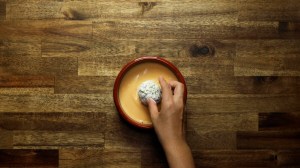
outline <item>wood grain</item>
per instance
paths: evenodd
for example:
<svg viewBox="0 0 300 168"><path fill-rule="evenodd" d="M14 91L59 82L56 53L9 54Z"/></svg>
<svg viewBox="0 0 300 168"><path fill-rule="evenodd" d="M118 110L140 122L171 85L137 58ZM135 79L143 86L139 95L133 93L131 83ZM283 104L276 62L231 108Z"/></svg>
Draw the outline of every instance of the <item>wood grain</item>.
<svg viewBox="0 0 300 168"><path fill-rule="evenodd" d="M39 87L43 88L46 87L54 87L54 76L27 76L29 75L23 76L13 76L9 75L11 76L0 76L0 87Z"/></svg>
<svg viewBox="0 0 300 168"><path fill-rule="evenodd" d="M103 167L111 168L122 167L136 168L141 167L141 152L139 151L127 150L123 150L104 150L103 157Z"/></svg>
<svg viewBox="0 0 300 168"><path fill-rule="evenodd" d="M19 20L28 19L32 20L55 19L63 19L61 18L80 20L100 20L106 18L138 18L142 17L147 18L186 17L190 17L191 13L199 18L199 21L206 22L212 18L226 20L221 18L232 20L233 18L229 16L237 13L236 0L225 0L221 2L213 1L201 1L202 5L195 5L193 1L180 1L181 3L174 1L159 1L151 2L151 7L147 6L148 1L144 3L139 1L125 1L121 4L117 1L98 1L94 0L84 1L75 1L67 0L63 2L59 1L52 1L48 3L44 0L37 0L39 1L30 0L22 1L18 0L8 1L7 18L11 20ZM15 12L19 10L21 12ZM45 7L46 4L48 8Z"/></svg>
<svg viewBox="0 0 300 168"><path fill-rule="evenodd" d="M282 150L284 151L279 151L277 157L278 163L277 165L282 167L286 166L285 167L291 166L289 167L296 167L300 166L300 163L298 159L300 156L300 151L298 150Z"/></svg>
<svg viewBox="0 0 300 168"><path fill-rule="evenodd" d="M117 75L123 66L129 62L139 57L136 56L138 55L128 55L130 56L122 57L97 57L79 58L78 63L78 72L79 76L117 76ZM191 73L190 70L188 63L190 62L188 58L184 61L176 61L176 59L168 57L162 57L167 59L179 68L182 73L188 75Z"/></svg>
<svg viewBox="0 0 300 168"><path fill-rule="evenodd" d="M187 39L212 38L231 39L236 37L234 22L231 26L215 25L200 25L196 24L192 21L196 19L189 19L185 18L181 21L186 23L178 26L178 22L174 22L173 19L167 19L163 21L159 20L148 21L147 19L140 19L115 20L105 21L97 21L93 26L93 36L98 39L146 39ZM136 31L130 31L134 29ZM222 31L218 30L222 29Z"/></svg>
<svg viewBox="0 0 300 168"><path fill-rule="evenodd" d="M20 130L29 131L71 131L75 129L78 131L85 131L89 132L93 131L101 133L104 133L105 129L106 121L106 114L98 112L94 113L89 113L87 114L83 112L71 113L56 113L52 112L48 113L14 113L12 114L7 112L5 113L0 113L0 127L5 130L10 131L22 131Z"/></svg>
<svg viewBox="0 0 300 168"><path fill-rule="evenodd" d="M208 73L233 73L233 60L235 52L235 42L228 40L156 40L101 40L102 41L96 41L94 48L96 54L92 57L79 57L79 75L84 76L104 76L117 75L117 74L123 65L132 60L141 56L159 56L167 59L177 66L185 76L198 75L204 75ZM192 50L203 45L209 46L214 50L213 55L201 56L196 51ZM183 60L178 61L178 57Z"/></svg>
<svg viewBox="0 0 300 168"><path fill-rule="evenodd" d="M300 53L299 47L300 43L300 40L248 40L237 43L237 48L236 56L234 60L234 72L235 76L300 76L299 68L300 62L298 57Z"/></svg>
<svg viewBox="0 0 300 168"><path fill-rule="evenodd" d="M5 20L6 18L6 2L4 2L0 1L0 20Z"/></svg>
<svg viewBox="0 0 300 168"><path fill-rule="evenodd" d="M7 2L7 19L11 20L28 19L41 19L39 20L45 19L58 18L62 18L62 14L59 11L62 5L62 2L58 1L53 1L39 0L33 1L35 0L23 0L25 1L19 0L12 0Z"/></svg>
<svg viewBox="0 0 300 168"><path fill-rule="evenodd" d="M258 118L257 114L253 113L235 113L233 114L229 113L213 114L215 113L209 114L200 114L190 113L187 117L187 128L185 129L189 130L194 131L198 133L202 133L222 131L257 131L258 129Z"/></svg>
<svg viewBox="0 0 300 168"><path fill-rule="evenodd" d="M104 96L105 94L102 95L98 94L87 95L83 94L20 94L22 95L15 94L11 95L9 94L0 95L1 102L0 103L0 112L60 112L108 112L113 110L114 106L112 98L112 95L108 95Z"/></svg>
<svg viewBox="0 0 300 168"><path fill-rule="evenodd" d="M196 167L218 167L222 164L222 167L229 167L227 168L234 167L275 167L277 166L276 161L276 153L270 150L199 150L193 152L194 159L196 163Z"/></svg>
<svg viewBox="0 0 300 168"><path fill-rule="evenodd" d="M190 146L192 150L214 149L232 149L230 150L236 149L236 132L232 131L215 131L207 132L203 133L195 131L186 131L186 135L188 143ZM222 139L221 141L219 140Z"/></svg>
<svg viewBox="0 0 300 168"><path fill-rule="evenodd" d="M45 88L29 87L24 87L26 88L20 87L12 87L14 88L1 87L0 90L0 94L4 94L7 95L11 94L16 95L33 94L54 94L54 88L47 87Z"/></svg>
<svg viewBox="0 0 300 168"><path fill-rule="evenodd" d="M299 131L261 131L257 132L237 132L237 148L240 149L299 149L300 147L300 140L299 142L300 136Z"/></svg>
<svg viewBox="0 0 300 168"><path fill-rule="evenodd" d="M52 58L30 57L1 57L0 60L0 69L1 75L68 75L73 76L77 75L77 58Z"/></svg>
<svg viewBox="0 0 300 168"><path fill-rule="evenodd" d="M90 76L92 77L86 76L80 76L76 77L68 76L60 76L55 78L55 93L60 94L94 94L96 93L101 94L108 93L106 94L112 93L114 84L115 78L114 78L107 76L100 76L102 77L96 76Z"/></svg>
<svg viewBox="0 0 300 168"><path fill-rule="evenodd" d="M300 6L297 0L290 0L286 1L278 0L273 1L269 0L262 0L264 1L256 0L239 0L238 3L239 10L238 19L241 21L276 21L280 20L281 21L300 21L300 15L299 10Z"/></svg>
<svg viewBox="0 0 300 168"><path fill-rule="evenodd" d="M150 168L154 167L159 168L164 168L168 167L167 158L166 160L165 154L162 148L161 149L151 150L145 150L147 149L142 150L141 155L141 168Z"/></svg>
<svg viewBox="0 0 300 168"><path fill-rule="evenodd" d="M297 22L289 22L269 21L250 21L244 22L246 21L242 21L238 23L236 27L236 35L238 39L245 39L249 40L250 39L254 40L265 39L267 40L272 39L298 39L300 38L300 34ZM282 23L287 23L287 25L291 24L292 25L297 25L292 28L290 28L285 26L284 27Z"/></svg>
<svg viewBox="0 0 300 168"><path fill-rule="evenodd" d="M79 167L103 167L103 150L95 149L88 149L90 150L84 149L60 149L59 152L59 166L62 167L72 168Z"/></svg>
<svg viewBox="0 0 300 168"><path fill-rule="evenodd" d="M296 131L300 129L299 118L300 118L300 114L295 112L296 113L286 113L280 112L282 113L259 113L259 130L262 131Z"/></svg>
<svg viewBox="0 0 300 168"><path fill-rule="evenodd" d="M247 77L241 76L236 77L234 76L228 76L217 74L204 74L200 76L191 76L185 77L189 94L273 94L296 93L300 93L300 78L296 77L289 77L283 76L279 77L275 76L251 76Z"/></svg>
<svg viewBox="0 0 300 168"><path fill-rule="evenodd" d="M233 59L224 57L210 57L212 56L205 57L201 57L182 59L180 62L178 59L167 56L161 56L173 64L178 67L178 68L185 77L192 76L199 76L205 74L233 74ZM78 72L79 76L116 76L124 65L129 62L137 58L137 55L131 55L124 57L100 57L78 58Z"/></svg>
<svg viewBox="0 0 300 168"><path fill-rule="evenodd" d="M287 112L293 112L298 111L299 107L299 98L298 94L238 94L232 94L234 95L229 94L225 95L213 94L189 94L187 102L187 113L190 115L205 113L225 113L236 112L243 113L274 112L278 112L282 111Z"/></svg>
<svg viewBox="0 0 300 168"><path fill-rule="evenodd" d="M2 45L0 54L1 53L2 53L1 56L11 57L15 56L18 57L40 57L41 55L41 41L37 40L33 40L27 39L25 40L3 40L1 45L0 46Z"/></svg>
<svg viewBox="0 0 300 168"><path fill-rule="evenodd" d="M58 167L58 160L59 156L58 154L58 150L0 150L0 159L1 167L52 167Z"/></svg>
<svg viewBox="0 0 300 168"><path fill-rule="evenodd" d="M0 28L0 34L2 39L9 40L16 40L33 41L42 40L45 42L53 40L57 40L57 42L65 42L65 44L68 40L71 44L73 39L74 40L78 39L87 40L92 37L92 21L85 21L77 22L79 21L51 20L38 20L30 22L26 20L22 21L18 20L8 20L6 21L1 21Z"/></svg>
<svg viewBox="0 0 300 168"><path fill-rule="evenodd" d="M130 125L115 112L107 114L107 121L105 136L105 149L112 150L128 150L139 151L142 149L157 148L161 147L160 146L159 142L155 134L154 130L147 130L149 131L142 130L135 128ZM120 123L118 124L113 124L115 123Z"/></svg>
<svg viewBox="0 0 300 168"><path fill-rule="evenodd" d="M51 149L72 148L76 147L83 148L92 148L103 149L104 145L104 133L99 132L73 131L13 131L13 143L14 149Z"/></svg>
<svg viewBox="0 0 300 168"><path fill-rule="evenodd" d="M0 149L11 149L13 146L13 136L12 132L10 132L2 128L2 126L0 126Z"/></svg>
<svg viewBox="0 0 300 168"><path fill-rule="evenodd" d="M88 39L78 39L70 38L58 40L59 39L49 39L47 38L41 42L41 52L42 57L77 57L81 56L84 57L88 56L93 55L93 43Z"/></svg>

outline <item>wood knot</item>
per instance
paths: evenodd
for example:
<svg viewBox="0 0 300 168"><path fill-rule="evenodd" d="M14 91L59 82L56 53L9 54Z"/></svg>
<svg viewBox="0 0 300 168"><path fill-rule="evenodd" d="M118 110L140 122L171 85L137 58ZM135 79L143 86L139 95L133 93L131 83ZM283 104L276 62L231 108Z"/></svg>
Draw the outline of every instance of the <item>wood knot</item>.
<svg viewBox="0 0 300 168"><path fill-rule="evenodd" d="M138 5L141 6L142 10L141 8L141 13L142 15L146 12L151 10L153 7L157 5L157 3L155 2L139 2Z"/></svg>
<svg viewBox="0 0 300 168"><path fill-rule="evenodd" d="M278 78L278 76L257 76L256 78L255 76L255 81L258 83L262 83L260 84L267 83L271 83L277 80Z"/></svg>
<svg viewBox="0 0 300 168"><path fill-rule="evenodd" d="M189 50L191 56L195 57L200 56L213 56L214 54L214 48L209 45L206 44L202 45L198 45L194 44L196 45L192 45Z"/></svg>
<svg viewBox="0 0 300 168"><path fill-rule="evenodd" d="M68 7L63 7L61 8L61 12L65 17L65 19L70 20L83 20L84 18L84 16L78 12Z"/></svg>

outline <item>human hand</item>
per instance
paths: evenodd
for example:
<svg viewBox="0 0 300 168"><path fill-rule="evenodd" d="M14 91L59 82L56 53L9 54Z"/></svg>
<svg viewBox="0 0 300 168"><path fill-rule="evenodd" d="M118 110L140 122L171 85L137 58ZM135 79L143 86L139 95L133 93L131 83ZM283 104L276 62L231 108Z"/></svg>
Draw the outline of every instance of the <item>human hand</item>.
<svg viewBox="0 0 300 168"><path fill-rule="evenodd" d="M159 79L162 91L162 96L161 109L159 112L157 107L156 102L150 98L148 101L148 106L150 113L151 118L156 132L161 143L164 148L170 147L181 144L186 141L185 140L183 127L183 123L184 99L184 86L182 83L175 81L170 81L168 84L161 76ZM172 90L172 89L174 89L174 95Z"/></svg>
<svg viewBox="0 0 300 168"><path fill-rule="evenodd" d="M172 81L168 83L160 76L159 80L162 90L162 96L161 109L159 112L157 107L156 102L150 98L148 101L148 106L150 113L151 118L156 132L161 143L165 151L166 155L170 168L193 168L195 167L191 151L185 140L184 133L183 124L184 100L184 85L181 83L176 81ZM172 90L172 89L174 89L174 94Z"/></svg>

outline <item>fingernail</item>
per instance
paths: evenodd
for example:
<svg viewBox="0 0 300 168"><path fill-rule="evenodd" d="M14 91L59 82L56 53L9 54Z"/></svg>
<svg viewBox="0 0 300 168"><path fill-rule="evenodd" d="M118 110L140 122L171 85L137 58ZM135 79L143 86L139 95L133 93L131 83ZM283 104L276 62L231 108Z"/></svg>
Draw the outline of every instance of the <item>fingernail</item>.
<svg viewBox="0 0 300 168"><path fill-rule="evenodd" d="M151 101L156 104L156 102L151 98L149 98L147 99L148 103Z"/></svg>

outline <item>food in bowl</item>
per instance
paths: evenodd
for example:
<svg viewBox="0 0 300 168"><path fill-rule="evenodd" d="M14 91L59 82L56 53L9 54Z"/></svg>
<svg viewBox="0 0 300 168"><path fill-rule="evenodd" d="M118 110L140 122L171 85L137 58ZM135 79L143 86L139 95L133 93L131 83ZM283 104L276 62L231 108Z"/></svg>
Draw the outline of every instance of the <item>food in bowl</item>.
<svg viewBox="0 0 300 168"><path fill-rule="evenodd" d="M158 104L159 102L160 104L162 92L161 91L160 85L156 83L152 80L147 80L140 85L138 89L138 95L140 100L143 104L147 106L147 101L150 97L151 98Z"/></svg>

